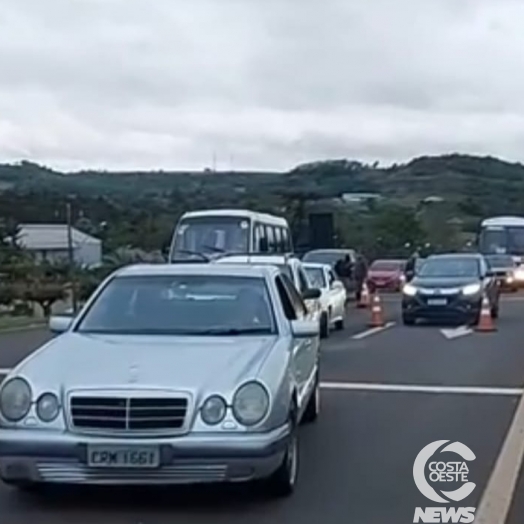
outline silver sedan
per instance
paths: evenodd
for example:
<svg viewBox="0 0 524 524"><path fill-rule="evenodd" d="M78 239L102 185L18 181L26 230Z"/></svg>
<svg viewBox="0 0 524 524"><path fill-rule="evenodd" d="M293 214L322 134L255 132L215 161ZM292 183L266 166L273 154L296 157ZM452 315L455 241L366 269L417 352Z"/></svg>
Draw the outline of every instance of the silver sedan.
<svg viewBox="0 0 524 524"><path fill-rule="evenodd" d="M193 265L138 265L118 270L101 285L76 317L52 317L49 326L56 336L12 370L0 388L0 477L4 482L25 489L48 483L126 485L134 484L180 484L261 480L275 496L291 495L298 475L298 423L315 421L319 410L319 323L310 320L304 302L287 277L271 266Z"/></svg>

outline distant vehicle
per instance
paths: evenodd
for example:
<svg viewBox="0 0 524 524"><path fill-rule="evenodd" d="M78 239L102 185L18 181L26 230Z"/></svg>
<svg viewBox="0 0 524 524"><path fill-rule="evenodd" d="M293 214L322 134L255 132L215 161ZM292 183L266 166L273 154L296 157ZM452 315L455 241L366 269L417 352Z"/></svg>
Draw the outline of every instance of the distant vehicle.
<svg viewBox="0 0 524 524"><path fill-rule="evenodd" d="M524 217L506 216L501 216L484 219L481 224L478 239L478 248L479 252L485 255L496 254L505 254L512 255L515 261L520 264L524 255Z"/></svg>
<svg viewBox="0 0 524 524"><path fill-rule="evenodd" d="M302 258L303 263L316 263L329 265L333 268L338 260L343 259L347 256L349 256L351 263L355 265L356 259L356 252L352 249L345 249L342 248L338 249L319 249L308 251Z"/></svg>
<svg viewBox="0 0 524 524"><path fill-rule="evenodd" d="M381 290L400 291L405 282L406 278L404 272L406 261L407 260L393 259L391 260L377 260L373 262L369 268L367 278L367 284L370 291Z"/></svg>
<svg viewBox="0 0 524 524"><path fill-rule="evenodd" d="M311 281L300 260L292 255L240 255L230 254L216 259L214 262L221 264L239 264L262 265L271 265L276 267L291 280L297 290L302 296L309 310L320 324L321 321L321 306L319 298L311 298L311 292L313 286Z"/></svg>
<svg viewBox="0 0 524 524"><path fill-rule="evenodd" d="M321 290L320 304L322 313L320 332L322 338L328 338L331 327L342 331L344 328L345 312L345 306L347 298L347 294L344 285L336 276L333 269L328 265L323 264L305 263L304 267L308 275L313 288L317 288Z"/></svg>
<svg viewBox="0 0 524 524"><path fill-rule="evenodd" d="M319 415L319 324L309 318L305 305L288 278L273 267L180 264L132 265L115 272L103 282L76 317L51 317L49 326L54 333L61 333L11 370L0 386L0 478L19 489L31 489L41 484L166 485L259 480L275 497L292 495L299 470L299 424L314 422Z"/></svg>
<svg viewBox="0 0 524 524"><path fill-rule="evenodd" d="M446 320L471 323L477 323L479 318L484 294L488 297L492 317L497 319L499 312L499 303L500 289L483 256L479 254L448 254L444 255L433 255L427 258L411 282L405 284L402 291L402 320L405 325L414 325L418 319L425 319Z"/></svg>
<svg viewBox="0 0 524 524"><path fill-rule="evenodd" d="M486 255L485 258L488 265L495 278L497 279L502 290L508 290L515 293L520 287L524 286L524 269L519 268L513 257L510 255Z"/></svg>
<svg viewBox="0 0 524 524"><path fill-rule="evenodd" d="M304 263L315 263L326 264L334 268L338 260L342 260L348 255L352 268L356 267L355 266L357 254L355 250L343 248L335 249L317 249L309 251L301 258ZM345 280L346 291L348 295L354 292L356 288L355 279L354 281L354 274L352 279Z"/></svg>
<svg viewBox="0 0 524 524"><path fill-rule="evenodd" d="M169 262L186 262L190 261L201 262L225 253L274 253L281 254L293 252L293 246L290 228L286 219L281 217L246 210L224 209L187 212L181 217L175 229L169 255Z"/></svg>

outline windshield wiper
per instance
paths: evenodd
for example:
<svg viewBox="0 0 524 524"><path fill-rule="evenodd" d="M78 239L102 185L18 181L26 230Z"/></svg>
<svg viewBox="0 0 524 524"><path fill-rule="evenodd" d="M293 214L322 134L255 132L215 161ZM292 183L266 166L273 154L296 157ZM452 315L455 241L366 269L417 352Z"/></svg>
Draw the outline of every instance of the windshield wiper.
<svg viewBox="0 0 524 524"><path fill-rule="evenodd" d="M216 247L213 246L203 245L202 248L206 249L212 252L219 253L226 253L226 250Z"/></svg>
<svg viewBox="0 0 524 524"><path fill-rule="evenodd" d="M234 335L254 334L271 334L271 327L261 327L239 328L229 328L217 327L195 332L196 335L229 335L236 336Z"/></svg>

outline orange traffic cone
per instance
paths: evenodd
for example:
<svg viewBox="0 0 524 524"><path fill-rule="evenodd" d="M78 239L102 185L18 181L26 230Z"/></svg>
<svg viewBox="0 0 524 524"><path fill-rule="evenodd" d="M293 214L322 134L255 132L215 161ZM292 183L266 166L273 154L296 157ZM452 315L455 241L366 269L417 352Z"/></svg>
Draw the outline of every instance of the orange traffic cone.
<svg viewBox="0 0 524 524"><path fill-rule="evenodd" d="M496 327L492 318L490 308L490 304L488 299L485 294L483 297L478 325L477 324L476 330L480 332L491 332L496 331Z"/></svg>
<svg viewBox="0 0 524 524"><path fill-rule="evenodd" d="M369 290L367 285L364 281L361 294L359 302L357 304L357 308L369 308L370 304L370 299Z"/></svg>
<svg viewBox="0 0 524 524"><path fill-rule="evenodd" d="M373 297L373 301L371 311L371 320L369 324L370 327L382 327L385 325L381 303L379 295L376 290Z"/></svg>

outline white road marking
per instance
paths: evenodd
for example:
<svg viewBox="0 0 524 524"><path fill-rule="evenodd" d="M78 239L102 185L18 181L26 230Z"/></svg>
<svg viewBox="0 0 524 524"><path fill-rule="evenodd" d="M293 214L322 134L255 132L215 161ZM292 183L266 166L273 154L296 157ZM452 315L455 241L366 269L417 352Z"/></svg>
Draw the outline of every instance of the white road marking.
<svg viewBox="0 0 524 524"><path fill-rule="evenodd" d="M524 388L482 387L452 386L438 386L422 385L400 384L368 383L342 382L321 382L320 386L324 389L339 390L366 391L399 392L446 394L494 395L511 396L519 396L524 394Z"/></svg>
<svg viewBox="0 0 524 524"><path fill-rule="evenodd" d="M395 325L395 322L389 322L384 325L385 326L371 328L367 330L354 335L351 338L354 340L359 340L372 335L375 334L379 333L385 330L390 328Z"/></svg>
<svg viewBox="0 0 524 524"><path fill-rule="evenodd" d="M0 376L5 375L7 375L11 370L11 368L0 368Z"/></svg>
<svg viewBox="0 0 524 524"><path fill-rule="evenodd" d="M440 332L448 339L452 339L460 337L474 333L473 332L473 330L467 326L462 326L452 329L441 329Z"/></svg>
<svg viewBox="0 0 524 524"><path fill-rule="evenodd" d="M502 447L483 494L474 520L478 524L505 524L514 495L524 454L524 396L520 401Z"/></svg>

